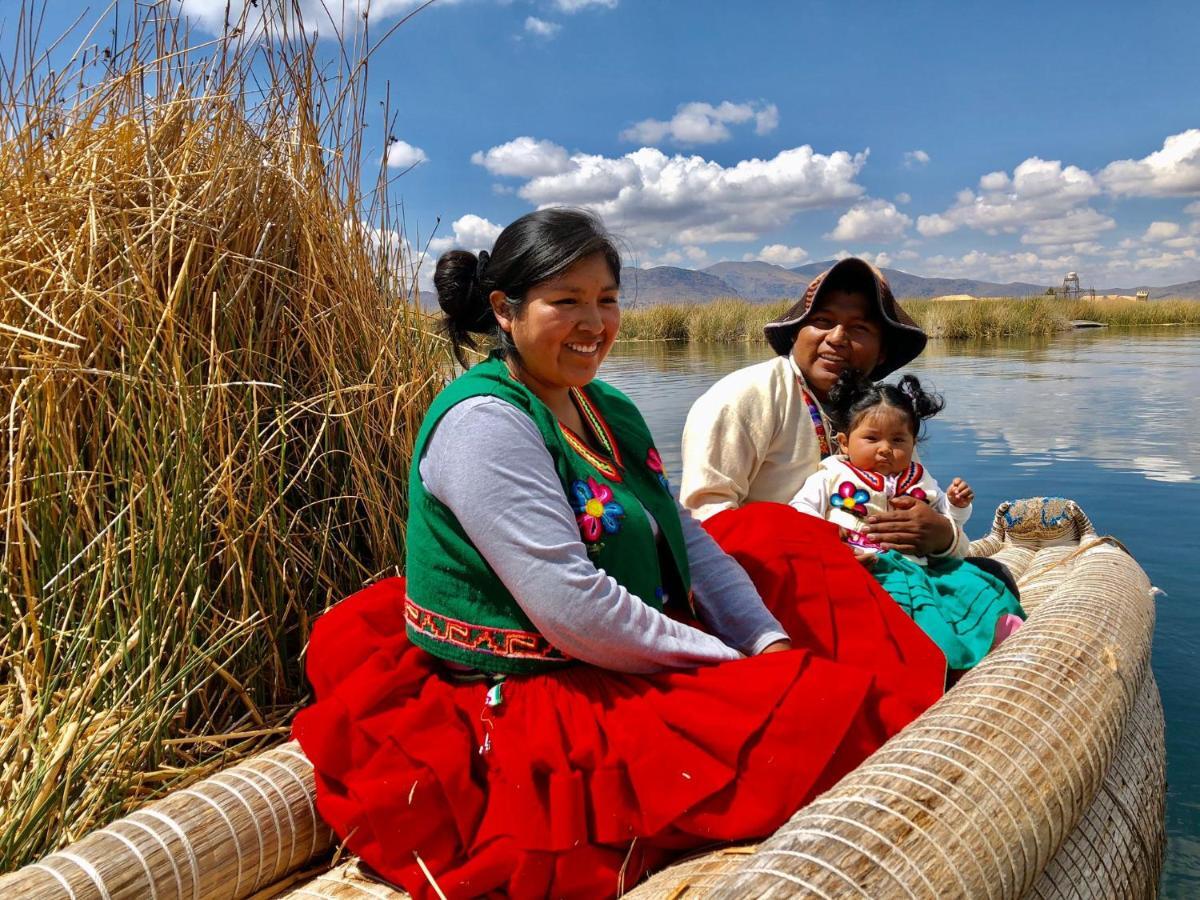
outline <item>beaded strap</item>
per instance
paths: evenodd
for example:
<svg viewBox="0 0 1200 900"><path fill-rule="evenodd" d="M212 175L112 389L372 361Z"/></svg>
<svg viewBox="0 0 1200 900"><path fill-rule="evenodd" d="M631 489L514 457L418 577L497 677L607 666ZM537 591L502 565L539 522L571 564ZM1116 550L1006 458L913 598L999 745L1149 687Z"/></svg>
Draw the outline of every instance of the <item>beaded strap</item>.
<svg viewBox="0 0 1200 900"><path fill-rule="evenodd" d="M800 386L803 400L808 408L818 440L821 457L823 459L833 454L830 441L819 406L801 382Z"/></svg>

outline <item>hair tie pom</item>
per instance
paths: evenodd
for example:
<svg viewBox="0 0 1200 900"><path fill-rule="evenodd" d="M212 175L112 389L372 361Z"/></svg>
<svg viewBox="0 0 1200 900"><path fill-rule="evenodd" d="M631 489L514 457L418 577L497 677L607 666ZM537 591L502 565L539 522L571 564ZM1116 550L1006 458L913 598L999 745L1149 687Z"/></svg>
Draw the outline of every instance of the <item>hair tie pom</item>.
<svg viewBox="0 0 1200 900"><path fill-rule="evenodd" d="M490 259L490 255L486 250L479 253L476 269L476 281L482 283L485 267Z"/></svg>

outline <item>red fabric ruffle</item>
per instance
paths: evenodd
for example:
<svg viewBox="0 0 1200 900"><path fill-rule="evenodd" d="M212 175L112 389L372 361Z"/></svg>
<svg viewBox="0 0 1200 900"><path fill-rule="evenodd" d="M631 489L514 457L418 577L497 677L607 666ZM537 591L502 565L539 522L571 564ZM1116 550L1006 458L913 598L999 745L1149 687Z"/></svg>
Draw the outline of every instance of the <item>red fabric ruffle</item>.
<svg viewBox="0 0 1200 900"><path fill-rule="evenodd" d="M368 864L421 899L435 895L417 861L418 855L447 896L611 897L682 850L766 835L781 825L797 808L831 785L940 695L945 665L939 651L887 597L825 523L781 505L759 504L715 516L706 527L741 561L800 649L696 669L636 677L578 664L549 674L507 678L498 707L486 705L487 683L450 681L436 661L405 639L403 579L387 579L347 599L317 621L308 652L308 671L318 701L297 716L293 732L316 769L318 807L323 817Z"/></svg>

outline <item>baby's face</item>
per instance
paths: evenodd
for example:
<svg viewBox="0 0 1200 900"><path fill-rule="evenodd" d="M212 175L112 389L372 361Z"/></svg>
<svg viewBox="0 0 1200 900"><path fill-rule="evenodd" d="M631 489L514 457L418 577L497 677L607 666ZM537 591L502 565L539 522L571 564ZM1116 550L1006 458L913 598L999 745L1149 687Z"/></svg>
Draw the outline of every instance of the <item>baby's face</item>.
<svg viewBox="0 0 1200 900"><path fill-rule="evenodd" d="M905 471L911 462L915 446L915 437L909 417L901 410L885 405L879 405L865 413L858 421L848 435L840 434L839 439L851 463L861 469L884 475L894 475Z"/></svg>

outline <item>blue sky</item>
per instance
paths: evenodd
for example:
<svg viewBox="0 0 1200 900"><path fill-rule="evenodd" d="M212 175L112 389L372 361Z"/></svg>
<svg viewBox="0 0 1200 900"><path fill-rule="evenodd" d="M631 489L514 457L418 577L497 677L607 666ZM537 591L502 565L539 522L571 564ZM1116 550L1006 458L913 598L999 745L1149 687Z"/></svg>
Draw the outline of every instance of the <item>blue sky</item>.
<svg viewBox="0 0 1200 900"><path fill-rule="evenodd" d="M1085 284L1128 287L1200 279L1200 18L1186 2L1111 3L735 2L656 0L439 0L396 31L371 68L372 89L381 96L387 82L399 112L391 154L398 167L420 162L396 182L409 236L427 237L440 217L431 255L452 246L487 247L502 225L536 206L569 203L592 206L626 242L634 263L702 266L721 260L763 259L789 266L852 252L914 273L1058 283L1067 270L1079 270ZM201 29L218 27L226 0L173 0ZM414 8L412 0L377 0L370 6L375 33ZM84 6L76 0L51 0L65 14ZM384 153L381 130L373 152ZM326 38L322 53L338 49Z"/></svg>

